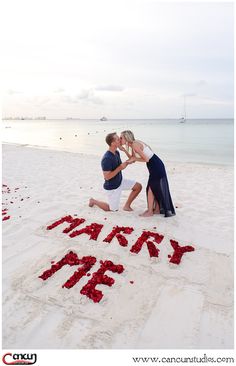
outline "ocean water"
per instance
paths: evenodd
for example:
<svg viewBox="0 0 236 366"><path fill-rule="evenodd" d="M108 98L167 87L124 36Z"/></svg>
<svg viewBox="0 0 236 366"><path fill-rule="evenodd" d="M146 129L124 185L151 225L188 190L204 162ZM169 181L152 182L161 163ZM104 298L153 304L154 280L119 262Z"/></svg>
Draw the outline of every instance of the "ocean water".
<svg viewBox="0 0 236 366"><path fill-rule="evenodd" d="M107 148L105 141L105 137L108 133L116 131L118 134L125 129L129 129L133 131L136 138L143 141L148 144L159 157L164 161L189 162L196 163L215 164L232 165L234 152L234 123L233 119L196 119L188 120L184 123L180 123L179 120L160 120L113 120L103 121L97 120L69 119L67 120L6 120L2 122L2 142L8 143L20 144L55 150L92 154L101 156Z"/></svg>

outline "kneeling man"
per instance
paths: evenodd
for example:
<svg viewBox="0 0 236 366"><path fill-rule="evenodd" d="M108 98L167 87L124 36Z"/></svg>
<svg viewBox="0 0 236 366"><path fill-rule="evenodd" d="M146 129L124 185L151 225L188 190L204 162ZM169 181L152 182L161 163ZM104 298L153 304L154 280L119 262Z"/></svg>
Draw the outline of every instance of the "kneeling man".
<svg viewBox="0 0 236 366"><path fill-rule="evenodd" d="M123 208L126 211L132 211L131 204L141 191L142 187L140 183L133 181L135 180L124 179L122 176L122 170L126 168L129 163L124 161L122 164L119 151L117 150L120 145L120 139L118 135L114 132L107 135L106 138L106 142L109 147L108 151L105 153L102 159L101 164L105 181L103 186L107 194L108 203L104 202L91 198L89 201L89 206L92 207L95 205L105 211L117 211L119 208L120 199L122 190L132 190Z"/></svg>

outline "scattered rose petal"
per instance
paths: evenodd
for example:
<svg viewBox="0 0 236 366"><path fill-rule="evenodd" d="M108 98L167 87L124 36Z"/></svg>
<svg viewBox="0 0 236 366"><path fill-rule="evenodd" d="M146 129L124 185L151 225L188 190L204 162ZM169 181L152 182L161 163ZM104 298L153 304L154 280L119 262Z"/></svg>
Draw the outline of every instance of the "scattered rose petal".
<svg viewBox="0 0 236 366"><path fill-rule="evenodd" d="M10 216L6 216L4 217L3 217L2 221L6 221L6 220L10 219Z"/></svg>

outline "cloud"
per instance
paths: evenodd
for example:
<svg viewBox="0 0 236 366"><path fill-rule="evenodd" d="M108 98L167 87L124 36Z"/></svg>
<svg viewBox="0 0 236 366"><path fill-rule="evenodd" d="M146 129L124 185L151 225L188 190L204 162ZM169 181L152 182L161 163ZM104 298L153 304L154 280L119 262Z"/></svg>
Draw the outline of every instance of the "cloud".
<svg viewBox="0 0 236 366"><path fill-rule="evenodd" d="M191 93L185 93L180 96L184 97L193 97L198 95L194 92L189 92Z"/></svg>
<svg viewBox="0 0 236 366"><path fill-rule="evenodd" d="M207 84L208 84L206 80L201 79L202 80L198 80L200 81L196 82L195 86L196 86L196 88L201 88L202 87L207 86ZM183 97L197 97L198 95L199 94L195 91L190 91L192 92L187 92L181 95ZM194 88L192 89L195 89L195 87Z"/></svg>
<svg viewBox="0 0 236 366"><path fill-rule="evenodd" d="M199 87L207 85L207 81L205 80L199 80L196 84L197 87Z"/></svg>
<svg viewBox="0 0 236 366"><path fill-rule="evenodd" d="M35 106L42 106L47 105L51 102L51 98L48 96L35 96L28 98L26 101L30 104L34 105Z"/></svg>
<svg viewBox="0 0 236 366"><path fill-rule="evenodd" d="M19 94L23 93L20 91L10 89L6 92L10 95Z"/></svg>
<svg viewBox="0 0 236 366"><path fill-rule="evenodd" d="M76 96L77 100L81 100L89 102L95 104L103 104L103 102L101 98L97 97L94 93L93 89L84 89L86 90L82 90L80 94Z"/></svg>
<svg viewBox="0 0 236 366"><path fill-rule="evenodd" d="M94 104L103 104L103 100L95 95L93 89L83 89L78 95L74 96L67 95L63 97L63 100L67 103L77 103L81 101L86 102L88 102Z"/></svg>
<svg viewBox="0 0 236 366"><path fill-rule="evenodd" d="M202 100L200 101L208 104L220 105L224 105L228 106L229 105L233 105L233 101L220 98L214 97L205 96L201 96L200 98L199 96L199 100Z"/></svg>
<svg viewBox="0 0 236 366"><path fill-rule="evenodd" d="M91 98L91 95L93 95L93 91L89 89L85 89L81 91L82 92L75 97L78 99L83 99L81 100L86 99L84 100Z"/></svg>
<svg viewBox="0 0 236 366"><path fill-rule="evenodd" d="M54 90L54 93L61 93L65 92L65 89L63 88L58 88Z"/></svg>
<svg viewBox="0 0 236 366"><path fill-rule="evenodd" d="M78 13L66 5L58 8L58 13L52 29L50 11L55 10L49 5L48 19L44 17L44 26L40 28L44 8L39 6L36 18L34 5L22 13L20 18L16 11L11 14L15 25L6 32L6 47L4 55L4 90L9 90L5 99L11 114L17 108L25 113L25 99L27 95L44 94L50 93L51 103L55 108L55 116L64 111L65 115L70 115L70 110L79 107L88 118L94 113L110 113L109 117L126 116L122 110L131 100L134 107L128 116L135 118L142 109L142 116L169 116L174 98L182 104L185 95L187 104L198 104L196 115L220 115L220 110L215 110L214 105L202 108L201 95L233 101L233 3L192 2L188 4L184 2L175 3L148 1L134 2L138 6L133 7L133 1L115 5L108 1L106 5L101 2L94 2L96 10L91 11L90 2L81 2L83 11ZM222 108L222 115L233 115L231 104L228 109ZM47 110L52 114L50 102ZM29 19L32 23L29 34ZM162 107L157 106L157 98ZM30 112L34 105L29 105ZM21 9L20 3L16 5ZM67 11L69 16L65 17ZM21 90L22 94L16 91Z"/></svg>
<svg viewBox="0 0 236 366"><path fill-rule="evenodd" d="M101 86L97 86L95 89L95 90L100 91L110 91L114 92L119 91L119 92L124 91L124 88L122 86L116 85L99 85Z"/></svg>

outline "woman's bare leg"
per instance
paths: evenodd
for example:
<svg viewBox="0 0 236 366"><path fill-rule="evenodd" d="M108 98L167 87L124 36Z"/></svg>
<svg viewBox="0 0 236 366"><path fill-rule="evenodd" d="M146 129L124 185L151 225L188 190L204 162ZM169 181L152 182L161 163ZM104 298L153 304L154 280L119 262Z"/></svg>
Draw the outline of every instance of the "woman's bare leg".
<svg viewBox="0 0 236 366"><path fill-rule="evenodd" d="M160 207L157 200L155 198L154 202L154 206L153 213L156 214L160 214Z"/></svg>
<svg viewBox="0 0 236 366"><path fill-rule="evenodd" d="M140 216L145 217L153 216L153 212L154 200L155 199L152 191L150 187L149 187L148 191L147 198L148 209L141 214L140 215Z"/></svg>

